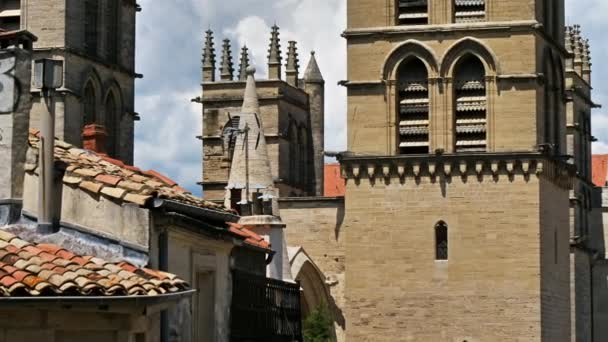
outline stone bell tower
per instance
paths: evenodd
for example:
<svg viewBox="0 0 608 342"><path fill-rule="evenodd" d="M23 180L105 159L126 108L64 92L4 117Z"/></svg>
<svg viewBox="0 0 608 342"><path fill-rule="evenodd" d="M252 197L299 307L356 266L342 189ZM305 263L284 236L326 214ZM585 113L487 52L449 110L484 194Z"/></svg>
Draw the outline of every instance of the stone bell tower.
<svg viewBox="0 0 608 342"><path fill-rule="evenodd" d="M345 229L346 235L346 255L347 339L356 340L393 341L396 335L408 341L525 341L570 342L569 198L575 167L567 162L564 69L564 1L494 0L399 0L393 1L347 0L348 26L343 34L348 44L348 132L348 153L341 157L342 173L347 180Z"/></svg>
<svg viewBox="0 0 608 342"><path fill-rule="evenodd" d="M59 0L8 0L0 3L0 29L11 30L21 29L30 31L39 38L34 47L33 59L46 58L55 58L64 60L64 86L57 91L56 104L56 137L82 147L84 126L93 124L103 128L102 133L107 136L102 150L112 157L120 159L130 164L133 160L134 124L138 117L134 110L134 82L139 76L135 70L135 28L136 14L140 9L135 0L83 0L79 1ZM45 110L41 95L34 91L30 127L38 128L40 114Z"/></svg>

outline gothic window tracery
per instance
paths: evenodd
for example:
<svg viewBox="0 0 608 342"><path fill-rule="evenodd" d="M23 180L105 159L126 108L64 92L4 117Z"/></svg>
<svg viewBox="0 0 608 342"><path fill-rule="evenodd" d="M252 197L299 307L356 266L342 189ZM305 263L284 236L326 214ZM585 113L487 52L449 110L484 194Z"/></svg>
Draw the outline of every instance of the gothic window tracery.
<svg viewBox="0 0 608 342"><path fill-rule="evenodd" d="M398 25L423 25L428 24L428 0L397 0Z"/></svg>
<svg viewBox="0 0 608 342"><path fill-rule="evenodd" d="M448 227L446 223L441 221L435 225L435 242L436 256L436 260L448 260L448 249L449 245L448 236Z"/></svg>
<svg viewBox="0 0 608 342"><path fill-rule="evenodd" d="M485 77L485 70L484 66L478 58L472 54L468 54L461 58L455 68L455 131L455 152L485 152L487 145L487 95Z"/></svg>
<svg viewBox="0 0 608 342"><path fill-rule="evenodd" d="M411 58L403 63L400 67L398 73L397 91L398 91L399 150L401 154L425 154L429 153L429 96L428 71L424 63L419 58Z"/></svg>
<svg viewBox="0 0 608 342"><path fill-rule="evenodd" d="M477 22L484 21L486 17L486 0L454 0L454 15L456 23L460 23Z"/></svg>

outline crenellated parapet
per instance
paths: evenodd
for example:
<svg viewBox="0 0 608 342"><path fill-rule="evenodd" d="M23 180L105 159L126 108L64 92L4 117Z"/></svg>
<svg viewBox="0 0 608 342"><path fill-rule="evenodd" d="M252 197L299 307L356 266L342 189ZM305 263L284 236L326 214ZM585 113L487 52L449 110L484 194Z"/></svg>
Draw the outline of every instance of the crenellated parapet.
<svg viewBox="0 0 608 342"><path fill-rule="evenodd" d="M472 179L482 180L489 177L496 182L504 180L512 181L514 177L523 177L528 180L532 177L544 177L564 189L572 189L572 180L575 170L571 165L539 153L505 154L486 154L460 155L456 154L431 156L416 156L354 157L344 157L340 159L342 177L348 180L353 180L358 184L369 181L371 185L381 182L388 184L396 182L402 184L412 181L419 182L425 177L434 183L437 179L461 179L465 181Z"/></svg>

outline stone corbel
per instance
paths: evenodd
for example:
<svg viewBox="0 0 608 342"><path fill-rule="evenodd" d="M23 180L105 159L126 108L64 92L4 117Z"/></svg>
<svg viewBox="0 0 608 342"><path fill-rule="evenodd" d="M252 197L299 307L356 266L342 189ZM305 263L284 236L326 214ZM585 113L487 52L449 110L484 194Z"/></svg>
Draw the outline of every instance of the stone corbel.
<svg viewBox="0 0 608 342"><path fill-rule="evenodd" d="M544 169L544 162L542 161L537 161L536 166L536 174L538 175L542 174L545 170Z"/></svg>
<svg viewBox="0 0 608 342"><path fill-rule="evenodd" d="M514 173L515 166L515 162L516 161L510 160L506 162L506 169L509 175L513 175Z"/></svg>
<svg viewBox="0 0 608 342"><path fill-rule="evenodd" d="M375 165L372 164L367 166L367 171L369 179L372 180L375 178L375 173L376 169Z"/></svg>
<svg viewBox="0 0 608 342"><path fill-rule="evenodd" d="M481 176L483 172L483 169L484 165L483 161L477 161L475 165L475 170L478 176Z"/></svg>
<svg viewBox="0 0 608 342"><path fill-rule="evenodd" d="M436 164L433 162L429 162L428 165L428 171L431 177L434 177L436 174Z"/></svg>
<svg viewBox="0 0 608 342"><path fill-rule="evenodd" d="M355 179L359 179L360 177L360 165L357 164L353 164L352 167L352 172L353 176Z"/></svg>
<svg viewBox="0 0 608 342"><path fill-rule="evenodd" d="M403 179L405 176L406 168L405 164L398 164L397 167L397 171L400 178Z"/></svg>
<svg viewBox="0 0 608 342"><path fill-rule="evenodd" d="M468 163L465 161L461 161L459 165L459 171L461 176L464 177L467 175L468 171Z"/></svg>
<svg viewBox="0 0 608 342"><path fill-rule="evenodd" d="M491 169L492 173L494 176L498 176L499 166L499 162L497 161L492 161L491 164Z"/></svg>
<svg viewBox="0 0 608 342"><path fill-rule="evenodd" d="M387 181L390 177L390 165L386 164L385 163L382 167L382 172L384 176L384 177Z"/></svg>
<svg viewBox="0 0 608 342"><path fill-rule="evenodd" d="M527 161L522 161L521 166L522 166L522 170L524 174L525 175L529 175L530 166L530 162L526 160Z"/></svg>
<svg viewBox="0 0 608 342"><path fill-rule="evenodd" d="M444 163L444 172L446 177L451 177L452 171L452 164L450 163Z"/></svg>
<svg viewBox="0 0 608 342"><path fill-rule="evenodd" d="M418 178L420 175L420 164L421 163L417 162L412 165L413 170L413 173L416 178Z"/></svg>

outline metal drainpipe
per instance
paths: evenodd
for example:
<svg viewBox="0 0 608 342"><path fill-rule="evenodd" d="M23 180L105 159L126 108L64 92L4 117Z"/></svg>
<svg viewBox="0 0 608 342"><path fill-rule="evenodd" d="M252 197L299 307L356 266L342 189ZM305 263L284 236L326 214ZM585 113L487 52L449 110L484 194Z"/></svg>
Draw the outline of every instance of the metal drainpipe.
<svg viewBox="0 0 608 342"><path fill-rule="evenodd" d="M165 230L159 234L158 242L159 248L159 266L160 270L167 272L168 270L168 234ZM161 336L161 342L169 342L169 318L167 309L161 312L161 327L160 332Z"/></svg>
<svg viewBox="0 0 608 342"><path fill-rule="evenodd" d="M37 228L40 233L47 234L55 233L54 210L53 186L54 180L53 170L54 164L54 151L55 129L53 91L50 89L43 89L42 93L48 109L41 114L41 126L39 153L39 186L38 209L38 224Z"/></svg>

